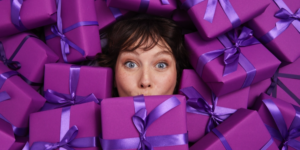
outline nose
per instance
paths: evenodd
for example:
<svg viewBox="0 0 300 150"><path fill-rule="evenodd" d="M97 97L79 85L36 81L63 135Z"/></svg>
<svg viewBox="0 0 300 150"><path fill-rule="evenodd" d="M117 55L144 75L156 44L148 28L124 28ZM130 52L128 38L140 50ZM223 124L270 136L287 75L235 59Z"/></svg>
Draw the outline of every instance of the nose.
<svg viewBox="0 0 300 150"><path fill-rule="evenodd" d="M139 84L139 88L145 89L153 87L152 86L150 75L151 77L150 73L151 74L149 70L147 69L143 69L143 71L141 73Z"/></svg>

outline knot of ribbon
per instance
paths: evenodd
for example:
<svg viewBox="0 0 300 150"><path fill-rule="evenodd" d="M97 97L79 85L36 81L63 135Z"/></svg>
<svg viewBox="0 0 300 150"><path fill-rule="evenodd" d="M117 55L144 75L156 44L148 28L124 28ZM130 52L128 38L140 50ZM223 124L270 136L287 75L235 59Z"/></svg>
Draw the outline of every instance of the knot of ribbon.
<svg viewBox="0 0 300 150"><path fill-rule="evenodd" d="M287 126L284 119L282 114L280 110L274 102L270 99L264 99L263 102L269 111L272 117L275 122L278 129L278 130L271 127L267 125L266 126L270 133L272 137L280 141L281 141L281 143L278 147L282 150L288 150L288 146L290 146L296 149L300 149L300 142L295 139L299 137L300 137L300 107L299 107L292 105L294 108L296 112L295 116L289 128Z"/></svg>
<svg viewBox="0 0 300 150"><path fill-rule="evenodd" d="M77 96L76 93L77 88L79 80L80 72L80 66L73 65L70 67L69 86L70 94L66 94L60 93L50 89L47 89L44 94L44 96L47 101L41 110L46 110L64 107L73 105L78 104L90 102L94 101L95 102L99 105L101 100L97 99L95 95L92 92L90 95L86 96Z"/></svg>
<svg viewBox="0 0 300 150"><path fill-rule="evenodd" d="M188 87L180 90L188 99L186 104L187 109L186 110L187 112L192 113L209 116L209 120L206 127L206 133L212 132L212 128L213 129L225 120L231 115L236 112L236 109L233 109L222 107L217 106L218 97L216 97L212 92L212 105L209 105L206 100L202 97L200 93L192 87Z"/></svg>
<svg viewBox="0 0 300 150"><path fill-rule="evenodd" d="M9 67L9 68L13 70L17 70L21 68L21 64L17 61L12 61L11 59L7 59L4 49L2 42L0 42L0 62L1 60L4 64L5 65Z"/></svg>
<svg viewBox="0 0 300 150"><path fill-rule="evenodd" d="M280 10L275 13L275 17L280 18L278 19L282 19L286 22L289 22L289 25L292 21L296 20L300 20L300 9L298 9L296 13L293 14L286 10L287 9L281 8Z"/></svg>
<svg viewBox="0 0 300 150"><path fill-rule="evenodd" d="M25 26L23 24L21 20L20 13L23 2L23 0L11 0L11 20L14 25L18 30L22 32L23 31L27 30Z"/></svg>

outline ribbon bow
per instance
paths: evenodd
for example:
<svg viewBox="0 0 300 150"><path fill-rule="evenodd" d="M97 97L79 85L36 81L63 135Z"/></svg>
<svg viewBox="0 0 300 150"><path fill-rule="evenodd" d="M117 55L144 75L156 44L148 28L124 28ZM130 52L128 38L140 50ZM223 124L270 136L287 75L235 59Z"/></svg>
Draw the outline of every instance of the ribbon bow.
<svg viewBox="0 0 300 150"><path fill-rule="evenodd" d="M225 120L237 110L233 109L222 107L217 106L218 97L216 97L212 92L212 104L214 105L209 105L205 99L192 87L188 87L180 90L184 95L186 95L188 97L187 104L187 112L192 113L198 114L205 115L209 116L209 120L207 125L206 128L206 133L208 133L217 126Z"/></svg>
<svg viewBox="0 0 300 150"><path fill-rule="evenodd" d="M288 150L288 146L290 146L296 149L300 149L300 142L295 139L299 137L300 137L300 107L295 106L293 105L294 108L296 112L294 119L289 128L287 128L285 121L281 112L275 103L270 99L267 99L263 100L263 102L268 109L272 116L274 120L279 131L267 125L266 126L270 133L272 137L281 141L281 143L279 147L282 150Z"/></svg>
<svg viewBox="0 0 300 150"><path fill-rule="evenodd" d="M10 58L9 61L6 57L3 45L0 41L0 59L4 64L5 65L9 67L9 68L13 70L17 70L21 68L21 64L17 61L12 61Z"/></svg>

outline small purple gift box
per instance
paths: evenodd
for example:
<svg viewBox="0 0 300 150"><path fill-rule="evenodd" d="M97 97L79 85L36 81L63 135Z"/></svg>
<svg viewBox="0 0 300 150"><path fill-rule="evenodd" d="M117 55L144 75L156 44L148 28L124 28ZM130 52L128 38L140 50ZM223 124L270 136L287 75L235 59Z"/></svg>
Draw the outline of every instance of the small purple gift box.
<svg viewBox="0 0 300 150"><path fill-rule="evenodd" d="M300 149L300 107L291 104L284 101L283 100L271 97L265 94L261 94L261 95L255 105L255 108L259 114L264 123L278 147L281 149L296 150Z"/></svg>
<svg viewBox="0 0 300 150"><path fill-rule="evenodd" d="M58 18L57 24L45 27L46 44L59 56L59 62L65 62L69 63L81 61L87 59L92 59L97 53L101 52L101 46L100 41L99 30L94 0L84 0L86 1L78 0L74 1L62 0L57 0L58 2L57 18Z"/></svg>
<svg viewBox="0 0 300 150"><path fill-rule="evenodd" d="M101 103L101 111L102 133L100 137L101 146L103 150L118 149L128 149L132 150L137 149L144 149L165 150L188 150L188 144L186 122L186 115L185 111L186 107L185 102L186 101L184 96L178 95L145 96L139 95L141 96L129 97L124 97L103 99Z"/></svg>
<svg viewBox="0 0 300 150"><path fill-rule="evenodd" d="M182 77L179 88L181 92L187 96L187 125L189 141L192 142L196 142L202 137L225 120L239 108L247 108L247 103L249 91L249 87L231 93L223 96L219 97L212 96L212 92L209 88L198 76L194 70L186 69L182 72Z"/></svg>
<svg viewBox="0 0 300 150"><path fill-rule="evenodd" d="M230 149L237 150L242 149L265 150L274 150L278 149L271 136L261 119L257 112L255 111L243 109L240 109L225 121L193 145L190 148L190 150L232 150Z"/></svg>
<svg viewBox="0 0 300 150"><path fill-rule="evenodd" d="M300 12L299 10L300 6L300 0L273 0L267 8L264 13L247 23L254 30L254 34L277 58L286 63L290 63L295 61L296 59L300 57L300 52L298 48L300 47L300 33L299 35L300 29L300 20L299 22Z"/></svg>
<svg viewBox="0 0 300 150"><path fill-rule="evenodd" d="M14 144L15 140L14 134L11 124L1 119L0 120L0 141L1 149L6 150L8 149Z"/></svg>
<svg viewBox="0 0 300 150"><path fill-rule="evenodd" d="M32 34L28 33L19 33L21 34L14 35L0 40L0 59L1 63L5 65L12 70L18 71L22 76L22 77L28 84L32 85L36 89L40 87L37 85L42 85L43 80L44 76L44 68L45 64L50 63L54 63L58 61L58 56L42 41Z"/></svg>
<svg viewBox="0 0 300 150"><path fill-rule="evenodd" d="M209 41L203 41L198 33L185 34L185 44L189 52L190 62L197 73L207 84L217 96L220 96L254 84L271 77L273 75L280 64L280 61L252 36L252 31L244 26L242 29L238 28L224 35L220 36L216 39Z"/></svg>
<svg viewBox="0 0 300 150"><path fill-rule="evenodd" d="M270 0L179 0L182 3L181 8L186 10L193 21L199 32L202 38L206 40L212 39L229 31L254 18L262 13L270 3Z"/></svg>
<svg viewBox="0 0 300 150"><path fill-rule="evenodd" d="M58 63L56 64L47 64L45 67L45 76L44 91L44 95L47 101L45 105L41 110L46 110L51 109L73 105L93 101L100 104L101 99L111 97L112 85L112 79L113 77L111 68L97 67L83 66L79 66L68 64L62 64Z"/></svg>
<svg viewBox="0 0 300 150"><path fill-rule="evenodd" d="M30 119L30 126L29 143L32 150L38 150L47 148L49 149L66 148L70 149L73 148L76 150L98 150L99 148L98 136L101 132L100 106L93 102L83 104L56 109L31 114Z"/></svg>
<svg viewBox="0 0 300 150"><path fill-rule="evenodd" d="M177 4L176 0L107 0L107 6L112 7L123 9L136 12L151 14L152 15L156 15L171 18L174 12L177 8Z"/></svg>
<svg viewBox="0 0 300 150"><path fill-rule="evenodd" d="M1 0L0 3L0 16L1 20L0 25L0 38L4 37L18 33L28 30L36 28L55 23L56 21L56 5L55 0L42 0L44 1L38 0Z"/></svg>

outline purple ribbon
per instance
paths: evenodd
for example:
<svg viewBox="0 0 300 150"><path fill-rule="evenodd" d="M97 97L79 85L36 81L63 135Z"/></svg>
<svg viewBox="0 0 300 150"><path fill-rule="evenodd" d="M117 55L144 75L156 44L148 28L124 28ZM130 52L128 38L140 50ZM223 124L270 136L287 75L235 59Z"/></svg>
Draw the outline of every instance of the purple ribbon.
<svg viewBox="0 0 300 150"><path fill-rule="evenodd" d="M80 66L73 65L70 67L69 86L70 94L65 94L59 93L53 90L49 89L46 90L44 94L44 96L47 101L41 110L44 111L44 110L48 110L58 108L69 106L77 104L80 104L94 101L95 102L99 105L101 100L97 99L95 95L93 93L87 96L77 96L76 93L77 88L80 74Z"/></svg>
<svg viewBox="0 0 300 150"><path fill-rule="evenodd" d="M280 9L280 10L276 12L274 16L277 18L281 19L280 21L276 22L276 24L274 28L260 38L260 40L264 43L269 43L286 30L292 23L295 28L296 28L299 33L300 31L300 9L297 10L296 13L293 14L292 12L289 8L284 2L283 0L274 0L274 1Z"/></svg>
<svg viewBox="0 0 300 150"><path fill-rule="evenodd" d="M206 115L210 117L206 127L206 133L208 133L217 126L225 120L231 115L236 112L236 109L233 109L222 107L217 106L218 97L216 97L212 92L212 104L214 105L209 105L207 102L201 95L198 91L193 88L195 87L188 87L180 90L188 99L187 102L186 111L190 113L193 113L202 115Z"/></svg>
<svg viewBox="0 0 300 150"><path fill-rule="evenodd" d="M112 7L109 7L109 8L113 15L116 20L120 19L120 16L121 18L123 14L121 13L120 9ZM107 2L107 0L103 0L106 2Z"/></svg>
<svg viewBox="0 0 300 150"><path fill-rule="evenodd" d="M151 0L141 0L140 6L138 12L142 13L146 13L148 9L150 1ZM161 0L162 5L169 5L170 4L168 0Z"/></svg>
<svg viewBox="0 0 300 150"><path fill-rule="evenodd" d="M159 147L170 146L183 145L188 143L187 134L164 135L162 136L155 136L147 137L146 134L148 127L155 121L163 115L177 106L180 105L180 101L174 96L168 99L159 105L147 115L147 111L145 107L141 104L144 101L143 96L134 97L135 110L136 112L132 119L135 126L141 137L110 140L100 138L101 145L103 150L120 149L128 149L149 150L153 150L153 147Z"/></svg>
<svg viewBox="0 0 300 150"><path fill-rule="evenodd" d="M82 26L87 26L98 25L98 22L96 21L85 21L76 23L67 28L63 30L62 27L61 8L61 0L57 0L57 26L55 25L54 24L51 28L51 30L54 34L47 36L46 39L47 40L51 39L55 37L60 37L61 39L60 41L61 45L61 49L63 58L66 63L68 62L67 60L67 56L70 52L69 47L71 47L78 51L83 57L85 55L85 51L78 46L72 42L64 35L65 33L75 29Z"/></svg>
<svg viewBox="0 0 300 150"><path fill-rule="evenodd" d="M275 103L270 99L267 99L263 100L263 102L268 109L274 120L278 129L278 130L271 127L267 125L266 126L270 133L273 138L277 139L282 142L281 143L278 147L282 150L287 150L288 148L288 146L290 146L296 149L300 149L300 142L295 139L299 137L300 137L300 107L299 107L292 105L296 111L294 119L289 128L288 129L284 119L284 118L281 112Z"/></svg>
<svg viewBox="0 0 300 150"><path fill-rule="evenodd" d="M28 128L19 128L15 126L7 120L4 116L0 114L0 119L1 119L7 122L12 125L12 130L13 128L14 134L15 134L19 136L25 136L28 132ZM19 73L15 71L10 71L0 74L0 89L1 89L7 79L13 76L18 75L19 75ZM0 102L2 102L6 100L9 100L10 98L10 97L7 92L4 91L0 93Z"/></svg>
<svg viewBox="0 0 300 150"><path fill-rule="evenodd" d="M27 30L25 26L23 24L21 20L20 13L23 2L23 0L11 0L11 20L14 25L18 30L22 32Z"/></svg>
<svg viewBox="0 0 300 150"><path fill-rule="evenodd" d="M234 9L229 0L208 0L208 2L205 14L203 19L211 23L213 22L214 16L216 9L217 3L219 2L226 15L230 21L234 29L240 26L241 25L241 21L238 16ZM187 11L192 7L204 1L205 0L185 0L187 1L183 2L181 8L186 10Z"/></svg>
<svg viewBox="0 0 300 150"><path fill-rule="evenodd" d="M238 37L238 31L239 30L235 29L227 33L227 35L228 36L224 35L218 37L219 41L223 44L225 48L208 52L203 54L199 57L196 70L199 76L202 76L202 74L204 67L207 63L224 54L224 63L225 67L224 71L223 76L225 76L237 70L238 64L240 64L246 72L247 73L246 78L243 84L242 88L249 86L252 82L254 78L256 73L256 69L255 68L251 63L241 52L240 47L244 47L253 45L257 44L261 44L260 43L257 39L253 37L251 29L244 27L243 27L241 32Z"/></svg>
<svg viewBox="0 0 300 150"><path fill-rule="evenodd" d="M274 74L272 78L272 82L266 93L269 95L273 94L272 95L272 97L277 97L277 84L280 87L291 97L300 105L300 100L293 92L288 89L286 85L282 84L284 83L277 78L280 77L294 79L300 80L300 75L296 75L290 74L279 73L279 70L277 70L275 74Z"/></svg>

